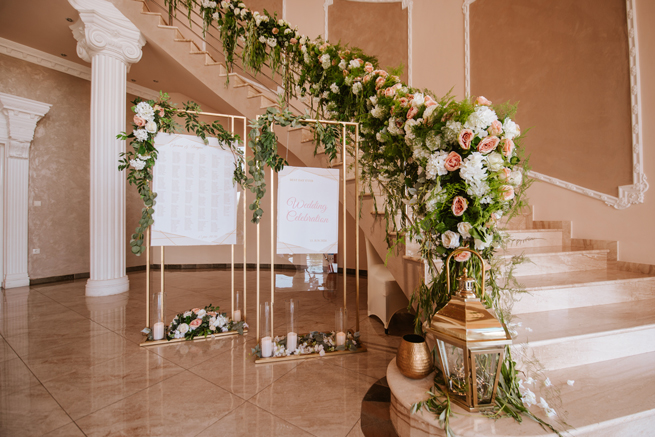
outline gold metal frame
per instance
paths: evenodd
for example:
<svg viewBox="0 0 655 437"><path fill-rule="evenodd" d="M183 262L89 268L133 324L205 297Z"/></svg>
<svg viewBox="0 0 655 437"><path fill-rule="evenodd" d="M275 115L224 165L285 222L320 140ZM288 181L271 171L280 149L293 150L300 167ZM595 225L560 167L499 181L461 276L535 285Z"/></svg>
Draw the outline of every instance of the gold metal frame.
<svg viewBox="0 0 655 437"><path fill-rule="evenodd" d="M246 238L247 220L246 193L244 189L243 194L243 302L242 321L247 321L247 250ZM151 227L149 226L146 232L146 327L150 329L150 300L151 296L150 279L151 261L150 263L151 235ZM235 118L243 121L243 133L242 140L245 145L246 137L247 118L243 116L238 116L226 114L193 111L179 110L176 113L184 113L216 117L217 118L228 118L230 121L230 133L234 135L235 129ZM231 244L231 310L230 315L234 314L235 281L234 244ZM170 340L165 339L161 340L144 340L139 346L158 346L177 343L190 340L184 339L176 339ZM161 286L162 302L165 288L164 282L165 276L165 246L161 246ZM191 341L203 341L207 339L218 339L238 334L235 330L230 332L214 334L207 337L196 337ZM246 158L247 152L247 148L244 147L244 159Z"/></svg>
<svg viewBox="0 0 655 437"><path fill-rule="evenodd" d="M343 192L342 197L343 213L343 306L347 322L347 256L346 252L347 242L347 146L347 126L355 127L355 190L357 194L355 222L356 268L356 332L360 330L359 310L360 306L359 221L359 203L360 198L359 187L359 123L353 122L345 122L316 119L303 119L302 123L319 123L327 125L340 125L342 129L342 172ZM275 172L271 168L271 178L270 189L271 197L270 201L271 217L271 258L270 263L271 279L270 300L271 308L270 327L271 337L274 338L274 312L275 270L274 264L275 252L275 229L276 217L274 213L275 207ZM260 270L260 225L258 222L257 227L257 283L256 287L257 305L257 323L256 338L258 344L260 340ZM309 354L305 355L295 355L287 357L258 358L255 362L259 364L302 359L315 358L317 354ZM363 346L355 351L337 351L342 354L365 352L367 348ZM325 353L331 355L336 352Z"/></svg>

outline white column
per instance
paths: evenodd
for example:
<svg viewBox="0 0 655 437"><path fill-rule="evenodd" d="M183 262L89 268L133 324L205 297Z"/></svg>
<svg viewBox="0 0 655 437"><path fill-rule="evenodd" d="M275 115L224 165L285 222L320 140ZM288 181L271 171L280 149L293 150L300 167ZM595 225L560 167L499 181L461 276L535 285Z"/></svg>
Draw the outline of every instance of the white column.
<svg viewBox="0 0 655 437"><path fill-rule="evenodd" d="M130 288L125 267L125 175L117 170L119 154L125 151L125 142L116 139L116 135L126 129L126 75L130 65L140 60L145 39L136 27L109 2L104 0L69 0L70 4L80 12L80 19L70 27L77 42L77 54L84 60L92 63L91 95L90 152L90 276L86 288L86 296L105 296L125 292Z"/></svg>
<svg viewBox="0 0 655 437"><path fill-rule="evenodd" d="M0 109L2 113L4 127L1 141L5 144L4 157L3 201L4 219L3 227L4 243L2 258L3 265L2 288L9 288L25 286L29 285L28 264L28 193L29 171L29 150L34 134L37 122L49 111L51 105L11 95L0 93Z"/></svg>

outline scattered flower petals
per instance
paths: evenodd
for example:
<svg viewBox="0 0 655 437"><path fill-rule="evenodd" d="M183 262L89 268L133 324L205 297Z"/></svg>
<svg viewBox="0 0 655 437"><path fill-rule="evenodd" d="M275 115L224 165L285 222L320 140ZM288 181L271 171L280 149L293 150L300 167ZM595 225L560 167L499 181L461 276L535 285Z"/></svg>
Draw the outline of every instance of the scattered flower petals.
<svg viewBox="0 0 655 437"><path fill-rule="evenodd" d="M575 382L574 380L567 380L567 384L570 386L573 386Z"/></svg>

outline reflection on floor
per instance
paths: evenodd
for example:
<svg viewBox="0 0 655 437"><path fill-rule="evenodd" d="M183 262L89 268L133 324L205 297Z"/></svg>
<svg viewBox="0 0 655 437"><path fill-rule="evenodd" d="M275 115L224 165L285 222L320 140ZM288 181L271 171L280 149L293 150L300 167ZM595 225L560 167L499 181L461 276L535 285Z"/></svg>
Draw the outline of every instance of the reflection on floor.
<svg viewBox="0 0 655 437"><path fill-rule="evenodd" d="M130 293L104 298L88 298L84 296L85 280L3 290L0 312L0 435L13 436L107 436L111 435L250 436L266 435L293 436L362 436L360 416L362 401L369 388L386 374L386 368L407 328L408 315L399 316L403 329L392 326L388 337L378 319L366 317L366 278L360 278L360 331L368 349L367 353L255 367L249 353L255 342L254 335L211 341L179 344L146 349L139 346L145 321L145 273L130 274ZM283 335L285 328L285 300L292 298L300 301L300 331L333 330L335 309L342 305L343 276L312 273L309 278L320 276L321 284L310 291L300 285L306 277L302 270L293 275L293 288L280 288L276 294L275 317L275 334ZM178 312L212 303L228 311L230 299L230 271L171 271L166 273L167 321ZM247 272L247 319L255 324L255 272ZM349 327L355 326L355 278L347 276ZM270 300L270 273L261 271L261 302ZM159 275L157 271L153 276L153 290L159 290ZM243 289L242 274L236 274L236 289Z"/></svg>

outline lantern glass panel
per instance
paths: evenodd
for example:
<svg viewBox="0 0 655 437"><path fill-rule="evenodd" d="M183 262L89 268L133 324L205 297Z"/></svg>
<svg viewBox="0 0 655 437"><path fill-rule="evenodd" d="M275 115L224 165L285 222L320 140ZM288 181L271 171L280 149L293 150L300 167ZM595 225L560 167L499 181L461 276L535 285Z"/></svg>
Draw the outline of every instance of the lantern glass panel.
<svg viewBox="0 0 655 437"><path fill-rule="evenodd" d="M450 392L456 395L466 398L468 391L467 371L465 363L465 355L463 349L445 342L441 340L437 340L437 344L445 382Z"/></svg>
<svg viewBox="0 0 655 437"><path fill-rule="evenodd" d="M493 392L500 356L500 352L493 352L491 353L486 353L474 354L477 392L478 404L490 403L492 400Z"/></svg>

